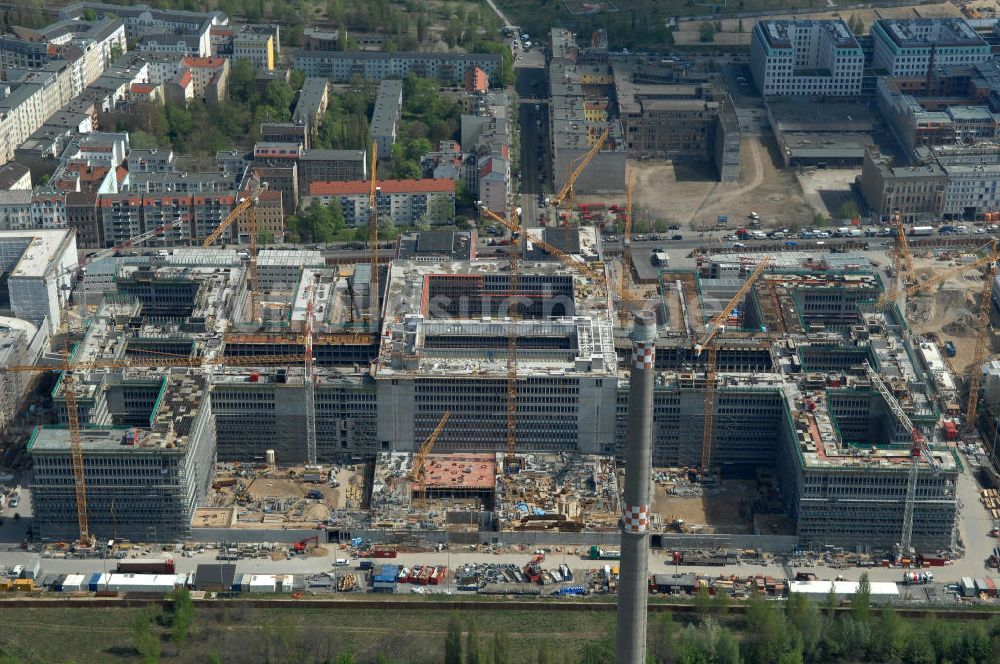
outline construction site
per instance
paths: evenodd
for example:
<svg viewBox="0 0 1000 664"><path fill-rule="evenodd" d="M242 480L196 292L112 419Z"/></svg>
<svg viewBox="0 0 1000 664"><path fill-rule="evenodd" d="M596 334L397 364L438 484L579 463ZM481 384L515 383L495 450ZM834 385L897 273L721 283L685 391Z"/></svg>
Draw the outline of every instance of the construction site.
<svg viewBox="0 0 1000 664"><path fill-rule="evenodd" d="M961 367L949 363L959 343L912 329L900 311L939 286L993 284L973 277L996 265L992 246L939 262L911 251L901 224L890 282L865 254L796 251L695 254L685 267L661 265L652 276L633 259L631 237L635 175L626 172L621 255L604 256L593 229L557 228L525 232L517 218L480 210L511 238L506 256L470 260L447 254L380 260L374 206L368 260L329 268L318 251L217 249L209 246L236 217L227 217L202 248L179 248L117 261L81 287L103 295L100 305L80 311L81 339L59 365L13 367L16 372L59 372L53 396L61 425L36 429L27 449L35 465L34 507L39 537L68 540L85 535L152 540L269 538L300 542L319 531L329 540L501 542L600 543L616 541L625 518L638 519L657 537L741 536L745 545L785 551L837 547L898 557L947 555L956 549L958 444L976 418L978 372L962 387ZM653 505L628 494L621 463L634 452L630 404L637 364L632 316L643 311L643 381L649 379L648 454L654 473ZM989 298L985 289L979 301L969 298L968 366L982 365L989 347ZM604 132L549 202L557 220L580 173L601 150ZM959 310L948 304L927 314L930 327ZM237 216L255 204L253 192L233 212Z"/></svg>

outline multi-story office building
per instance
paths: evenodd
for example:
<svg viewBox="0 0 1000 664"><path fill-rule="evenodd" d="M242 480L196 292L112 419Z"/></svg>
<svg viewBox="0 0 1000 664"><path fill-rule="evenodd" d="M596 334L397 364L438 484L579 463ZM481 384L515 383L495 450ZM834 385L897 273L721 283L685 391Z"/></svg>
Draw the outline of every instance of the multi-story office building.
<svg viewBox="0 0 1000 664"><path fill-rule="evenodd" d="M468 71L477 67L485 71L491 81L499 80L501 65L501 56L497 54L394 52L298 50L294 55L293 67L304 72L308 76L326 77L336 82L349 82L355 76L370 80L403 79L410 74L438 80L443 83L463 84Z"/></svg>
<svg viewBox="0 0 1000 664"><path fill-rule="evenodd" d="M860 94L864 64L864 56L861 47L843 19L830 20L765 20L756 22L752 34L750 57L750 70L757 88L763 96L855 96Z"/></svg>
<svg viewBox="0 0 1000 664"><path fill-rule="evenodd" d="M926 76L929 68L965 65L987 60L991 57L991 47L968 22L961 18L921 18L917 19L880 19L873 22L870 32L874 43L872 66L884 70L889 76L919 77Z"/></svg>
<svg viewBox="0 0 1000 664"><path fill-rule="evenodd" d="M376 200L380 221L397 225L430 224L450 223L455 217L455 181L446 179L436 180L419 179L415 180L383 180L377 182ZM370 183L364 180L341 182L314 182L310 184L305 205L315 199L325 204L337 199L340 203L347 226L367 225Z"/></svg>
<svg viewBox="0 0 1000 664"><path fill-rule="evenodd" d="M0 231L0 266L5 276L10 308L16 316L41 327L47 326L47 334L55 334L62 326L78 260L75 234L68 230L36 230L18 231Z"/></svg>
<svg viewBox="0 0 1000 664"><path fill-rule="evenodd" d="M102 539L121 537L145 541L173 541L189 537L194 510L209 490L216 450L215 429L205 376L173 373L168 376L132 377L109 382L108 390L99 397L108 401L104 424L82 430L84 450L84 476L87 486L88 520L92 534ZM69 435L67 428L46 427L36 429L27 447L36 468L33 488L34 525L41 537L65 540L78 536ZM131 426L113 426L110 421L125 419L146 422L141 430ZM141 392L146 398L135 399ZM121 409L113 408L116 401Z"/></svg>

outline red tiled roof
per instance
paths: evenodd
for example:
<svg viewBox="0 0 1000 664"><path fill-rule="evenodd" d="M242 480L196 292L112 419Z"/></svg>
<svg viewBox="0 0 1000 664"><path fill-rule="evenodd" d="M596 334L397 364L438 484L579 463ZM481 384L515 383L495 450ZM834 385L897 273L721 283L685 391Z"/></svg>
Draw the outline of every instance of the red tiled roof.
<svg viewBox="0 0 1000 664"><path fill-rule="evenodd" d="M127 169L119 166L116 170L116 176L119 183L124 181L128 174Z"/></svg>
<svg viewBox="0 0 1000 664"><path fill-rule="evenodd" d="M132 93L141 94L149 94L153 92L154 86L149 84L133 83L130 88Z"/></svg>
<svg viewBox="0 0 1000 664"><path fill-rule="evenodd" d="M191 84L192 79L192 75L190 70L185 70L180 76L177 82L180 87L186 87Z"/></svg>
<svg viewBox="0 0 1000 664"><path fill-rule="evenodd" d="M455 181L448 179L417 179L415 180L383 180L376 183L383 194L415 193L431 193L440 192L453 193L455 189ZM354 181L321 181L309 183L309 195L315 196L328 195L346 195L367 194L370 189L370 182L363 180Z"/></svg>

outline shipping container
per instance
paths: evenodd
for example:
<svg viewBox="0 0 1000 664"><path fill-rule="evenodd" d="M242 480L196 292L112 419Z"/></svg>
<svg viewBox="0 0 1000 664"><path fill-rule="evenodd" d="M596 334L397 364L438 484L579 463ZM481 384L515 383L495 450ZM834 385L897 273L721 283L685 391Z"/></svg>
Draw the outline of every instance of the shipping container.
<svg viewBox="0 0 1000 664"><path fill-rule="evenodd" d="M69 574L62 584L62 592L79 592L85 589L84 585L86 581L85 575L81 574Z"/></svg>
<svg viewBox="0 0 1000 664"><path fill-rule="evenodd" d="M136 559L134 560L123 560L118 563L117 570L120 574L132 573L143 574L172 574L176 572L173 559Z"/></svg>
<svg viewBox="0 0 1000 664"><path fill-rule="evenodd" d="M27 592L34 590L34 584L33 580L29 579L14 579L12 586L12 590L16 591Z"/></svg>
<svg viewBox="0 0 1000 664"><path fill-rule="evenodd" d="M21 578L36 580L39 576L41 571L41 565L40 560L36 558L24 564L20 577Z"/></svg>
<svg viewBox="0 0 1000 664"><path fill-rule="evenodd" d="M962 595L966 597L971 597L975 595L975 583L972 577L962 577L960 584Z"/></svg>

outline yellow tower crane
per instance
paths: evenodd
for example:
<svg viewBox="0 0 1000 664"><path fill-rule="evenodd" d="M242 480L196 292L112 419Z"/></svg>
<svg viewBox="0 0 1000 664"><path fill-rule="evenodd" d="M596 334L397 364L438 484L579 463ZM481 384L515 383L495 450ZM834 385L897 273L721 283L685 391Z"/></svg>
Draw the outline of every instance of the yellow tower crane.
<svg viewBox="0 0 1000 664"><path fill-rule="evenodd" d="M418 484L418 495L421 501L426 500L426 465L428 457L451 415L451 411L445 411L435 428L427 439L423 442L414 456L411 474L411 482Z"/></svg>
<svg viewBox="0 0 1000 664"><path fill-rule="evenodd" d="M258 290L257 249L256 207L262 193L268 189L267 181L262 183L255 178L251 178L247 191L242 199L220 223L216 229L203 241L202 246L208 247L215 243L228 228L239 219L240 215L247 211L247 232L249 236L249 272L248 276L249 308L251 321L257 319Z"/></svg>
<svg viewBox="0 0 1000 664"><path fill-rule="evenodd" d="M772 257L768 256L761 261L750 274L738 291L709 325L705 333L694 348L696 357L707 349L706 368L706 383L704 395L704 413L703 436L701 450L701 470L704 475L709 475L712 452L712 442L714 430L714 417L716 393L717 367L717 347L716 338L731 313L747 294L772 261Z"/></svg>
<svg viewBox="0 0 1000 664"><path fill-rule="evenodd" d="M369 209L368 227L369 235L369 247L371 267L370 294L370 324L372 329L378 332L380 311L379 256L379 241L378 198L379 188L377 184L377 162L378 156L377 143L373 142L372 147L371 171L368 203Z"/></svg>
<svg viewBox="0 0 1000 664"><path fill-rule="evenodd" d="M59 364L47 365L12 365L0 368L0 372L62 372L62 384L66 402L67 420L70 442L70 451L79 534L78 545L84 548L93 547L94 539L90 531L87 509L84 452L80 430L79 416L74 371L88 371L104 368L148 368L197 367L213 365L246 366L280 365L301 363L303 358L295 355L283 356L264 355L255 357L227 358L221 356L214 358L194 358L164 355L153 360L131 359L101 359L72 363L68 355L64 356Z"/></svg>
<svg viewBox="0 0 1000 664"><path fill-rule="evenodd" d="M610 123L602 132L588 151L570 171L565 182L558 192L547 201L551 204L554 214L566 199L571 199L573 195L573 187L576 181L587 167L600 151L609 138L611 126Z"/></svg>

